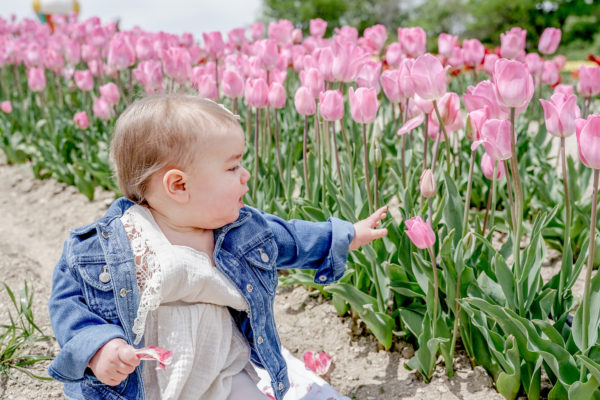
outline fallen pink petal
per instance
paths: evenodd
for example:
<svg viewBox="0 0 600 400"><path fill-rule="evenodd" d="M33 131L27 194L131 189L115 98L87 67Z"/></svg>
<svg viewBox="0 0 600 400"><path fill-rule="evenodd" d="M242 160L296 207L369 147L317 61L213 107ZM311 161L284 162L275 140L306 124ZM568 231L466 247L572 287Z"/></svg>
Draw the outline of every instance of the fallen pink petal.
<svg viewBox="0 0 600 400"><path fill-rule="evenodd" d="M309 350L309 351L304 352L303 357L305 363L305 367L310 370L314 372L318 375L325 375L329 370L331 366L332 362L332 358L326 352L321 352L315 355L314 352Z"/></svg>

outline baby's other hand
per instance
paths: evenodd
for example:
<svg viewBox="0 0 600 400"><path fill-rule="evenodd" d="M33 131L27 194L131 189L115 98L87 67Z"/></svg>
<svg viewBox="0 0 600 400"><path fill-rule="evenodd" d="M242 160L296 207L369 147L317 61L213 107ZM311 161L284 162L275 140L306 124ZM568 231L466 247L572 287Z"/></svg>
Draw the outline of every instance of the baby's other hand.
<svg viewBox="0 0 600 400"><path fill-rule="evenodd" d="M124 340L120 338L116 338L109 341L99 349L89 362L89 366L98 380L107 385L112 386L116 386L128 377L135 369L139 365L140 361L134 351L135 349Z"/></svg>
<svg viewBox="0 0 600 400"><path fill-rule="evenodd" d="M355 232L354 238L349 246L350 250L356 250L362 246L369 243L374 240L386 236L388 232L387 229L374 229L379 224L382 219L386 217L387 205L379 209L367 218L354 224Z"/></svg>

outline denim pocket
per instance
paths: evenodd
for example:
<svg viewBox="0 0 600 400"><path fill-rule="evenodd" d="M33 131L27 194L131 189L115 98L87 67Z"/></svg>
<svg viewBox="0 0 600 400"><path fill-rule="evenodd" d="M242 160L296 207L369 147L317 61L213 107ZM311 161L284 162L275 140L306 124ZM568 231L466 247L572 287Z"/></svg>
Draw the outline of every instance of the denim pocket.
<svg viewBox="0 0 600 400"><path fill-rule="evenodd" d="M85 263L78 265L77 269L84 282L83 289L86 301L89 307L104 318L113 323L117 323L119 321L112 282L105 263L99 262L94 263Z"/></svg>
<svg viewBox="0 0 600 400"><path fill-rule="evenodd" d="M91 372L90 370L86 370L90 372L84 375L84 388L88 388L84 390L84 396L86 391L90 391L98 393L102 395L102 398L109 399L122 399L123 397L119 395L124 394L128 384L130 376L128 376L120 383L118 385L112 386L107 385L98 380Z"/></svg>
<svg viewBox="0 0 600 400"><path fill-rule="evenodd" d="M244 258L268 293L272 295L274 294L277 286L277 272L275 263L277 256L277 248L274 239L270 238L262 242L248 250L244 253Z"/></svg>

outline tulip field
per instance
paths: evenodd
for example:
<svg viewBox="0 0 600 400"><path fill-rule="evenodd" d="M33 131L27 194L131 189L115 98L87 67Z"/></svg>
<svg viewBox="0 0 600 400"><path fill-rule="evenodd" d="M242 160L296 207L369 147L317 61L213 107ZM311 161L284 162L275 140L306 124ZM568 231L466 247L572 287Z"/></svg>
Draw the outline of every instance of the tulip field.
<svg viewBox="0 0 600 400"><path fill-rule="evenodd" d="M350 25L335 29L332 37L325 37L327 21L310 20L310 34L305 36L288 19L231 30L224 38L220 32L205 33L201 38L140 30L119 31L115 23L104 24L97 17L79 21L74 17L53 19L53 27L29 19L0 21L0 147L10 163L28 163L38 179L52 178L73 186L92 200L97 187L119 192L110 168L108 149L115 119L135 99L154 93L195 93L219 102L238 115L246 136L245 166L252 174L245 203L282 217L321 221L333 215L355 223L387 203L391 215L385 220L388 236L349 254L346 273L338 283L321 287L310 270L281 273L280 285L303 285L321 293L340 314L362 321L386 351L401 339L413 343L417 352L405 366L429 381L438 363L452 377L456 349L464 349L473 365L483 366L493 379L504 398L600 399L600 276L592 271L600 262L596 227L600 158L600 66L588 61L573 73L563 71L567 58L556 54L562 30L547 27L538 43L527 43L527 32L517 26L499 36L497 45L484 46L479 40L440 34L436 53L426 53L426 34L420 27L398 28L395 33L378 24L361 33ZM551 248L561 254L560 267L551 279L542 279L541 270ZM565 138L577 136L578 158L566 154ZM585 283L582 293L571 290L581 276Z"/></svg>

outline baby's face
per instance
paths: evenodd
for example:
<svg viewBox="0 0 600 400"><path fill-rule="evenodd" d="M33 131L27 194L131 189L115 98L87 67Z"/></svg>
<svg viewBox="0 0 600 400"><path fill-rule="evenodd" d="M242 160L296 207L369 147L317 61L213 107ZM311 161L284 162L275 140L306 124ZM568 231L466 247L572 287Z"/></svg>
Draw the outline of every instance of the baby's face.
<svg viewBox="0 0 600 400"><path fill-rule="evenodd" d="M196 154L201 154L202 159L196 162L194 167L185 170L189 175L188 187L190 191L191 207L191 218L196 226L206 229L215 229L232 222L238 218L240 209L244 206L242 196L249 191L247 184L251 174L241 166L241 161L244 151L244 134L240 128L234 128L225 132L216 134L200 146Z"/></svg>

